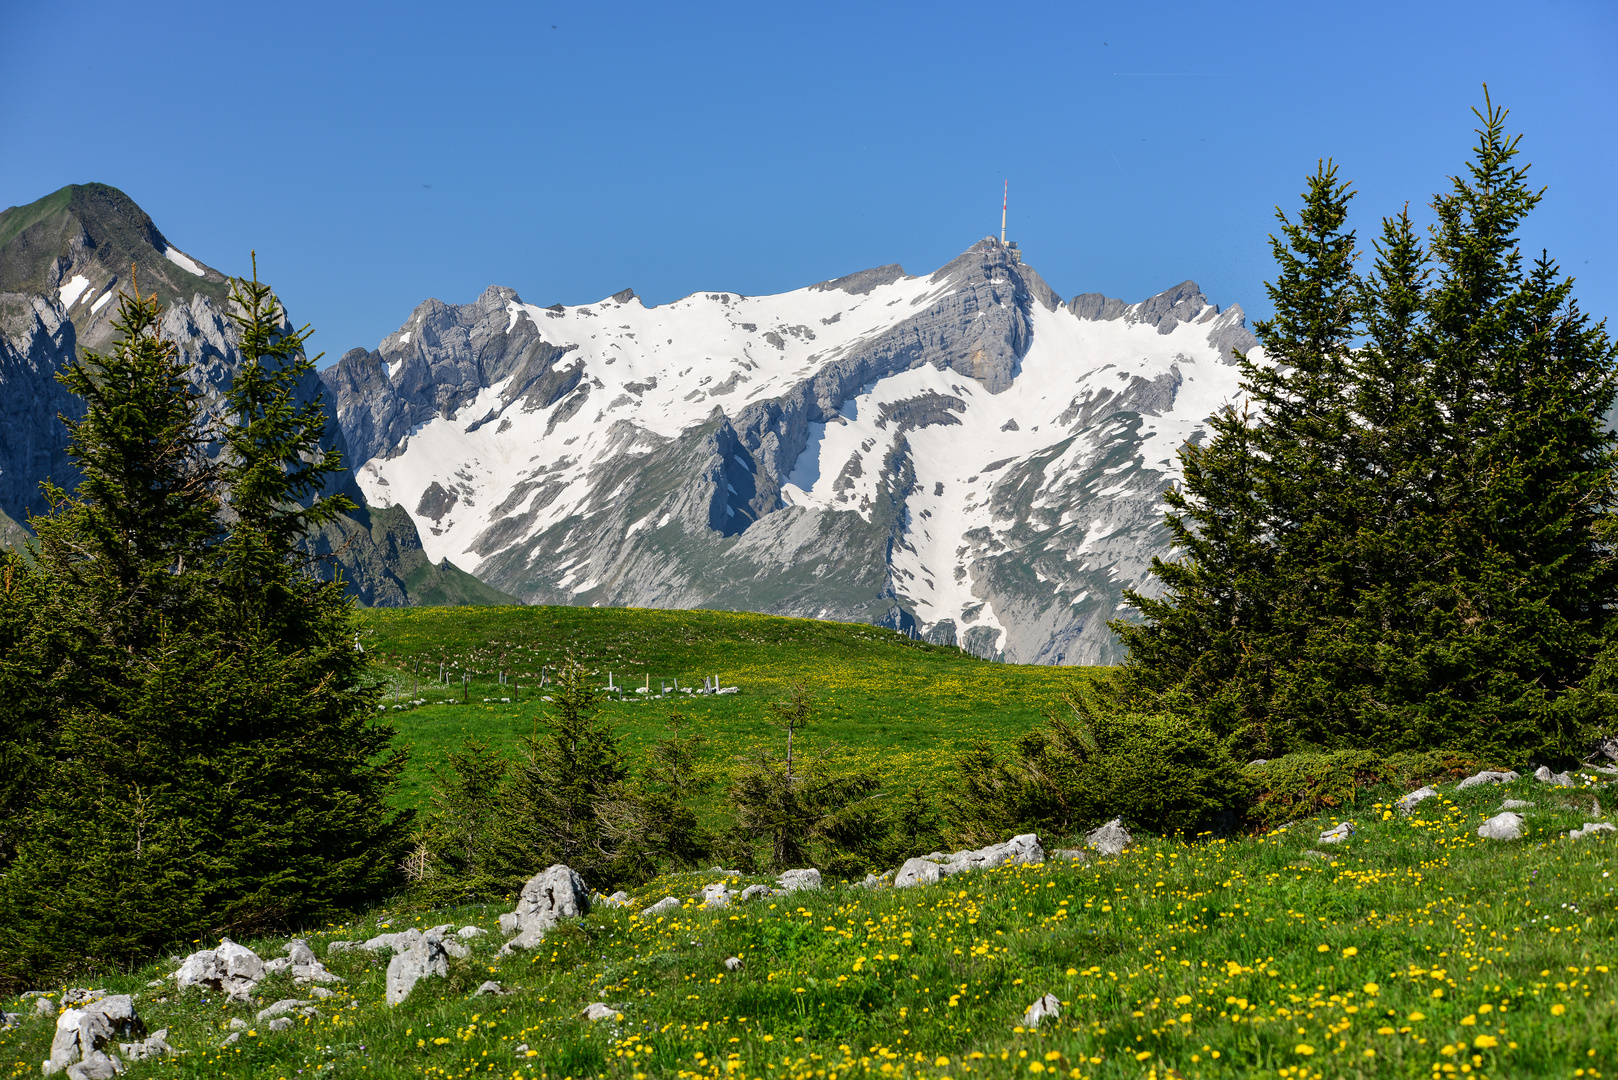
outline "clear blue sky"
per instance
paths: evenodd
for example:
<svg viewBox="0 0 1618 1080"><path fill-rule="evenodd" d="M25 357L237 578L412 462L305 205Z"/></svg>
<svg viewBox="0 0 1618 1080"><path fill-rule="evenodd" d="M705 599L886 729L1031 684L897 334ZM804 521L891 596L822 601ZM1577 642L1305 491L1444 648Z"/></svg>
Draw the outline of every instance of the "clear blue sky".
<svg viewBox="0 0 1618 1080"><path fill-rule="evenodd" d="M1483 81L1510 110L1536 181L1550 189L1527 234L1575 275L1587 310L1617 315L1618 4L1607 2L1175 3L452 4L35 2L0 0L6 45L0 80L0 206L26 203L71 182L104 181L128 192L178 247L227 272L243 272L249 251L330 360L354 345L374 346L428 296L465 303L490 284L512 285L529 302L589 303L629 285L652 304L700 290L772 293L890 261L928 272L998 227L1001 180L1011 180L1011 235L1059 294L1098 291L1133 301L1190 277L1216 302L1264 312L1272 206L1292 206L1316 158L1331 154L1360 188L1357 222L1365 236L1406 201L1420 208L1465 161Z"/></svg>

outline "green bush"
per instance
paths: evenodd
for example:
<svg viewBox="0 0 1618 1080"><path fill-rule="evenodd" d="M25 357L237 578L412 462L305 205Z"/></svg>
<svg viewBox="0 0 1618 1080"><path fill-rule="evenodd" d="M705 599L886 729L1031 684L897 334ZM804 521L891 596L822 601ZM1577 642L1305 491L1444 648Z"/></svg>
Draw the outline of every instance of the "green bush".
<svg viewBox="0 0 1618 1080"><path fill-rule="evenodd" d="M962 782L946 799L946 812L956 840L965 843L991 843L1015 832L1037 830L1064 835L1118 816L1130 825L1160 834L1189 836L1232 831L1241 825L1249 783L1227 747L1193 718L1179 714L1134 711L1104 688L1096 692L1069 695L1072 717L1048 716L1045 725L1023 736L1004 758L987 744L978 744L956 761Z"/></svg>
<svg viewBox="0 0 1618 1080"><path fill-rule="evenodd" d="M1265 829L1325 812L1355 806L1361 793L1386 784L1406 788L1457 779L1494 766L1475 758L1446 751L1406 752L1388 755L1368 750L1344 750L1340 751L1296 753L1245 768L1245 772L1254 789L1247 810L1248 822L1256 828Z"/></svg>

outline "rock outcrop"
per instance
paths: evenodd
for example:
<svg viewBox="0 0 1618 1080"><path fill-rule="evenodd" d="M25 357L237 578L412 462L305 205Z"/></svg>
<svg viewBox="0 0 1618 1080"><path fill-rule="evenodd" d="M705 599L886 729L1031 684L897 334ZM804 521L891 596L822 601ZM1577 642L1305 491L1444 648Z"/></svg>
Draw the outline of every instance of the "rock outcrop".
<svg viewBox="0 0 1618 1080"><path fill-rule="evenodd" d="M123 1061L112 1051L120 1038L129 1039L132 1045L146 1035L145 1026L135 1010L132 998L127 995L111 995L90 1003L69 1008L58 1016L49 1058L41 1065L46 1076L65 1071L69 1080L106 1080L124 1071ZM147 1043L141 1042L139 1056L147 1057Z"/></svg>
<svg viewBox="0 0 1618 1080"><path fill-rule="evenodd" d="M499 950L502 957L516 951L534 948L543 938L545 932L562 919L581 917L590 911L589 891L581 877L567 866L555 864L531 878L524 884L514 911L501 916L500 923L502 931L515 935Z"/></svg>
<svg viewBox="0 0 1618 1080"><path fill-rule="evenodd" d="M227 937L215 949L198 951L185 958L175 975L177 991L195 987L224 994L239 1001L246 1001L266 974L265 964L255 953L243 946L236 944Z"/></svg>

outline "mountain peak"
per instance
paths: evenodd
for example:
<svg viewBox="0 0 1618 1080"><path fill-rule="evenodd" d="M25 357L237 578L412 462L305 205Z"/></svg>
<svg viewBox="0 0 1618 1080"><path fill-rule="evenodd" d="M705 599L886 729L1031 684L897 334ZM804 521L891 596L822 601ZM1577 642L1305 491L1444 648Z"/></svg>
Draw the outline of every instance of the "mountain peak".
<svg viewBox="0 0 1618 1080"><path fill-rule="evenodd" d="M163 305L184 304L200 293L222 307L230 295L228 278L173 247L142 208L123 191L104 183L71 184L37 201L0 212L0 292L53 295L75 326L80 344L94 348L111 336L111 323L116 314L115 295L127 288L132 265L143 293L156 293Z"/></svg>

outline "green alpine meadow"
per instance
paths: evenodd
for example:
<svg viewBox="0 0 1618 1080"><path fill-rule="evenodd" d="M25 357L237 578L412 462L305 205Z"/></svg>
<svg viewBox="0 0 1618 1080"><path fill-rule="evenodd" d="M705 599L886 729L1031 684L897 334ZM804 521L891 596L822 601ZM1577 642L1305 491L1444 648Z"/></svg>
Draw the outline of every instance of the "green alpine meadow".
<svg viewBox="0 0 1618 1080"><path fill-rule="evenodd" d="M116 290L113 322L54 374L71 487L49 482L0 557L0 1062L6 1076L499 1078L557 1080L932 1078L1600 1078L1618 1071L1618 449L1618 348L1548 252L1524 251L1527 220L1543 200L1507 114L1485 94L1470 155L1429 204L1364 226L1344 167L1320 160L1295 204L1276 211L1269 316L1246 339L1193 288L1127 308L1094 293L1060 302L1001 236L950 265L974 288L1019 283L1032 328L1081 308L1107 334L1151 318L1159 338L1208 322L1238 393L1177 447L1148 577L1127 581L1112 568L1019 627L1006 603L927 624L893 575L944 515L911 513L925 428L964 428L970 387L881 407L897 441L872 478L855 450L831 490L870 511L856 537L809 514L756 515L786 437L844 440L858 409L788 424L809 393L768 400L769 438L720 408L697 436L647 441L643 467L600 466L617 491L670 476L694 445L706 471L657 506L562 512L571 457L543 467L511 496L490 582L427 554L486 494L472 483L427 486L416 508L361 503L446 444L440 419L370 407L415 376L399 357L411 334L482 344L522 388L460 401L456 440L548 408L545 433L598 406L597 434L635 444L611 413L658 389L653 378L610 400L573 351L514 334L529 312L512 293L451 336L424 311L385 360L346 355L340 411L329 410L301 329L257 272L220 282L150 229L118 242L207 281L208 297L142 291L139 260ZM85 246L62 214L132 201L102 186L52 197L0 221L0 267L25 263L58 334L90 280L62 276ZM979 580L979 598L1043 586L1052 563L1027 521L1064 516L1036 481L1077 439L1033 465L994 461L969 478L1009 530L964 533L989 565L1019 536L1027 561ZM939 270L937 297L895 266L803 291L860 299L905 287L930 304L905 340L949 337L957 279ZM181 312L215 314L236 360L188 359L174 335ZM787 556L870 542L894 560L880 589L831 555L813 567ZM977 340L964 380L1001 394L1012 378ZM775 351L833 335L837 315L769 334ZM583 535L632 553L611 575L581 560ZM748 611L748 595L830 614L863 611L867 622ZM699 604L683 559L706 563L728 601ZM1117 447L1140 434L1144 404L1106 420ZM588 309L588 319L634 319L628 291ZM1096 457L1092 489L1132 467L1122 454ZM678 551L629 545L691 522ZM1060 662L1095 653L1104 627L1118 664ZM809 500L819 479L800 469L785 497ZM599 602L634 587L660 606Z"/></svg>

